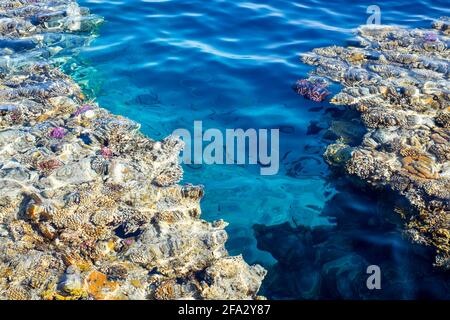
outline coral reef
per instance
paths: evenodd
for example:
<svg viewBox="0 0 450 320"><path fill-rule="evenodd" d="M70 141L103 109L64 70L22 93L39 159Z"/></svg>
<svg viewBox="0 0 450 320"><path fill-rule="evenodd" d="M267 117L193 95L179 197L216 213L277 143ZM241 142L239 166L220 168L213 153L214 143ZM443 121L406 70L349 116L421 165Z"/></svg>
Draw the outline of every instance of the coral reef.
<svg viewBox="0 0 450 320"><path fill-rule="evenodd" d="M320 78L315 79L311 78L312 79L303 79L299 80L294 84L293 88L298 94L303 96L306 98L316 102L321 102L325 100L325 99L330 93L326 88L329 84Z"/></svg>
<svg viewBox="0 0 450 320"><path fill-rule="evenodd" d="M442 18L433 24L433 30L407 29L391 26L363 26L358 29L359 46L318 48L302 56L302 61L316 67L311 73L314 77L321 76L342 84L344 89L332 98L331 103L346 106L358 112L367 132L359 145L351 146L341 139L329 146L324 156L331 165L342 168L350 175L366 182L373 187L393 190L408 199L408 205L402 209L406 235L416 242L434 247L436 251L435 264L446 269L450 268L450 129L450 83L449 18Z"/></svg>
<svg viewBox="0 0 450 320"><path fill-rule="evenodd" d="M224 245L227 239L224 221L208 222L200 219L200 200L203 195L202 187L178 184L182 177L178 155L183 146L180 140L171 136L158 143L140 133L138 123L113 115L85 97L76 83L57 68L72 56L75 50L88 42L101 19L69 0L12 0L0 2L0 29L2 45L0 91L0 299L254 299L266 272L260 265L248 266L241 256L229 257Z"/></svg>

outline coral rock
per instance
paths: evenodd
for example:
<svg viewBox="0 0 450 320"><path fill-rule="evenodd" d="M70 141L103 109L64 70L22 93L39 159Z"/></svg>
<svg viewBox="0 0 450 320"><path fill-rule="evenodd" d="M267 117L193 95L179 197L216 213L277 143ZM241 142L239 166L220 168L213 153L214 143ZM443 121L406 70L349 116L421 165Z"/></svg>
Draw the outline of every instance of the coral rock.
<svg viewBox="0 0 450 320"><path fill-rule="evenodd" d="M360 113L362 121L367 131L360 145L347 145L341 141L328 147L324 156L329 163L341 167L350 175L366 182L376 188L388 188L396 191L410 202L409 215L404 215L406 226L405 231L414 241L434 247L436 251L436 265L446 268L450 267L449 241L450 219L450 194L448 190L450 178L450 139L449 124L450 86L449 19L444 17L433 23L434 30L406 29L394 26L363 26L358 29L358 36L361 41L360 47L350 47L346 48L334 46L316 49L302 56L303 62L316 66L311 75L324 77L343 85L343 89L331 99L331 103L346 106Z"/></svg>

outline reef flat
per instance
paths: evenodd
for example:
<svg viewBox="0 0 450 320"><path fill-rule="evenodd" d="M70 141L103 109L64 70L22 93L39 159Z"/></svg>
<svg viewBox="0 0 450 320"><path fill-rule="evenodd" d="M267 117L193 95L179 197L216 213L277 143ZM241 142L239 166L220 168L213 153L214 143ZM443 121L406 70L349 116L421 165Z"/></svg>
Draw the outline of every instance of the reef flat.
<svg viewBox="0 0 450 320"><path fill-rule="evenodd" d="M348 175L373 187L394 191L408 201L397 209L405 224L405 234L415 242L435 248L436 256L435 265L446 269L450 268L450 86L449 78L450 70L450 19L443 17L433 23L432 29L407 29L394 26L362 26L358 30L359 45L344 47L333 46L316 49L302 56L302 61L316 67L311 73L311 77L324 77L341 84L344 88L331 99L333 104L346 106L360 114L354 127L361 123L367 130L360 144L352 145L343 136L328 147L324 155L328 163L345 171Z"/></svg>
<svg viewBox="0 0 450 320"><path fill-rule="evenodd" d="M0 299L255 299L266 272L260 265L249 266L241 256L230 257L224 246L227 239L224 220L208 223L200 218L200 201L204 192L201 186L179 185L183 173L179 163L179 153L183 146L180 140L170 136L159 143L146 137L139 131L140 125L126 118L113 115L85 97L78 85L57 67L70 64L75 51L90 41L95 30L102 20L74 2L65 0L18 0L0 2L0 167Z"/></svg>

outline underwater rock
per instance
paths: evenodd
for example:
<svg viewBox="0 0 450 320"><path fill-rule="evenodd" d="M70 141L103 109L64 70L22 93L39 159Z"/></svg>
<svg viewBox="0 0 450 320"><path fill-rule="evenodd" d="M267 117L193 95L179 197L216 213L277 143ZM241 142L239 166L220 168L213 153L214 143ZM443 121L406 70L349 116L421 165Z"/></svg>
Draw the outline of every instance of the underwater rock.
<svg viewBox="0 0 450 320"><path fill-rule="evenodd" d="M87 44L101 19L70 0L0 1L0 34L8 39L0 44L11 49L0 58L2 73L0 84L0 299L219 299L255 299L266 272L261 266L250 266L240 257L230 257L225 247L227 236L224 221L208 222L201 219L200 199L204 196L202 187L177 185L183 174L178 158L184 143L171 136L158 143L139 132L139 124L125 118L113 115L85 97L77 84L56 67L67 60L80 45ZM58 39L60 49L53 50L50 39ZM58 53L57 61L52 58L52 53Z"/></svg>
<svg viewBox="0 0 450 320"><path fill-rule="evenodd" d="M360 47L343 47L333 46L316 49L302 56L303 62L317 67L311 73L312 77L324 77L343 85L342 90L331 99L331 103L345 106L360 113L361 120L367 130L360 144L352 145L340 139L328 147L324 157L330 164L342 168L350 175L366 182L376 188L386 188L396 191L409 201L409 206L404 209L405 232L412 240L434 247L436 251L435 264L446 269L450 268L450 199L448 190L450 175L450 133L449 129L450 83L449 19L444 17L433 23L433 30L406 29L394 26L363 26L358 29Z"/></svg>

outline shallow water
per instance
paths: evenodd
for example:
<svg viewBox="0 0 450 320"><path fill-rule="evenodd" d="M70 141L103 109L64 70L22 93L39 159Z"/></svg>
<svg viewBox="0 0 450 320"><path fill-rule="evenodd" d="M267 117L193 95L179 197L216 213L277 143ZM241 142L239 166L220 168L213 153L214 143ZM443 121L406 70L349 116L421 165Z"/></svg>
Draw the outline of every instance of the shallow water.
<svg viewBox="0 0 450 320"><path fill-rule="evenodd" d="M301 98L292 91L291 86L298 78L305 77L310 68L299 61L299 54L320 46L343 45L353 40L353 29L367 21L366 9L373 1L293 1L275 0L254 2L208 0L128 0L120 1L80 0L80 4L106 19L98 38L83 51L70 71L86 90L97 97L99 104L115 113L129 117L141 123L143 132L155 139L162 139L178 128L192 129L194 121L202 119L204 128L256 128L280 128L280 172L274 176L260 176L258 166L217 165L185 166L185 182L205 185L206 195L202 203L203 217L208 220L223 219L230 222L228 248L231 254L242 254L249 263L262 263L270 271L262 293L271 298L342 298L350 289L320 289L313 286L316 269L323 268L307 254L293 254L303 239L292 241L283 237L286 233L294 235L299 225L314 226L330 224L330 210L342 211L341 220L350 221L356 214L368 218L380 211L394 214L391 207L379 209L376 198L367 198L347 186L338 186L320 157L327 142L323 138L328 116L336 111L327 103L315 103ZM411 246L401 238L397 224L389 225L391 244L386 245L386 224L371 229L365 240L356 246L342 244L351 240L354 234L341 233L335 242L342 257L357 254L360 246L382 250L386 255L368 254L353 267L357 268L372 264L383 264L389 271L393 267L411 269ZM414 6L405 0L378 4L381 9L381 23L411 27L428 27L433 19L450 13L447 1L418 1ZM409 285L385 295L367 295L355 293L353 297L384 298L445 297L446 289L418 291L415 277L401 278L398 272L390 272L386 279L396 284L406 281ZM353 230L368 227L364 222L351 223ZM418 268L428 276L434 270ZM326 237L336 237L334 230ZM444 284L448 284L448 278L443 277ZM270 241L264 234L273 235ZM306 294L308 286L314 287ZM333 280L342 273L335 273ZM321 244L328 249L330 244Z"/></svg>

